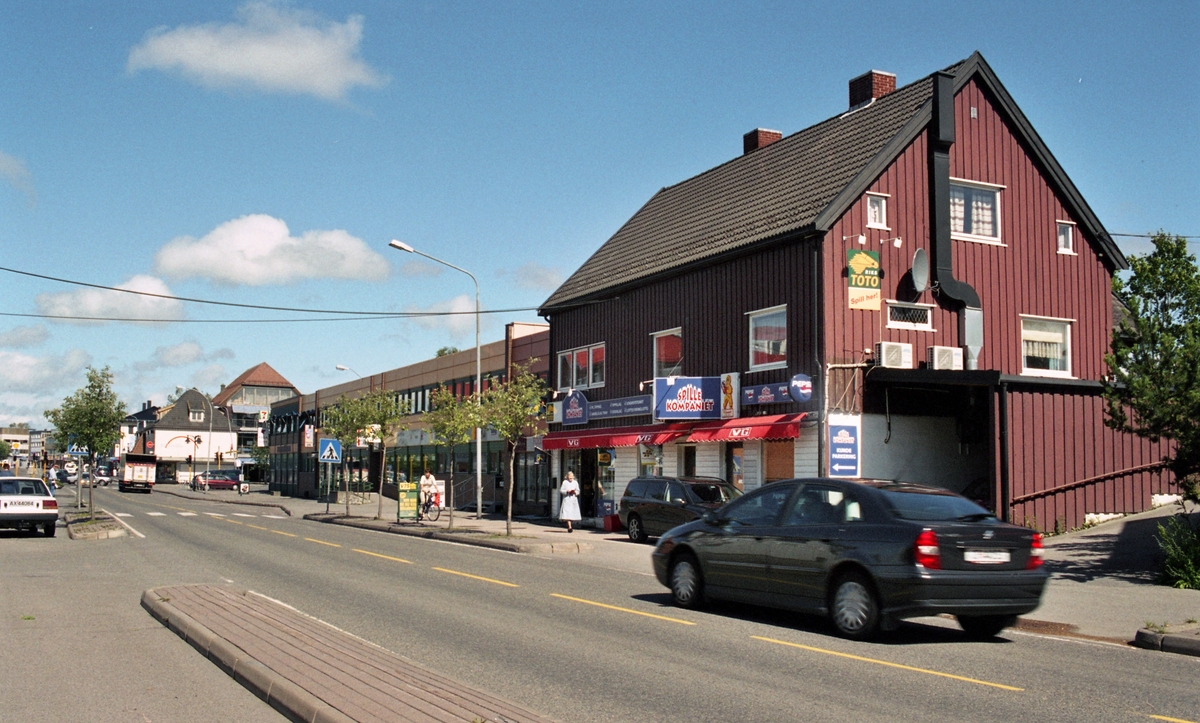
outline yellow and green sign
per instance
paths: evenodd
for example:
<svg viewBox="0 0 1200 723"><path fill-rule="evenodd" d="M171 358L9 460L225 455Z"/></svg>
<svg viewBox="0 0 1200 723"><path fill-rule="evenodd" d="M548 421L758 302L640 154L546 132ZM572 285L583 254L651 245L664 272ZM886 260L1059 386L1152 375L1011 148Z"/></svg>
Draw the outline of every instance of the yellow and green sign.
<svg viewBox="0 0 1200 723"><path fill-rule="evenodd" d="M398 483L398 494L397 519L415 519L417 515L419 497L418 484L407 480L403 480Z"/></svg>
<svg viewBox="0 0 1200 723"><path fill-rule="evenodd" d="M856 249L848 249L847 253L849 305L849 309L876 310L881 310L881 269L879 252Z"/></svg>

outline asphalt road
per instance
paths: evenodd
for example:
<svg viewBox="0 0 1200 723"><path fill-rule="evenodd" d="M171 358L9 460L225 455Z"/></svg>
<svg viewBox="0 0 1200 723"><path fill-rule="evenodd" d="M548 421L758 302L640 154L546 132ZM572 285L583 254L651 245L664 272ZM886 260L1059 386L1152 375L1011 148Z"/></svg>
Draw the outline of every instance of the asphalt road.
<svg viewBox="0 0 1200 723"><path fill-rule="evenodd" d="M1145 651L1111 644L1010 632L994 643L968 642L950 620L922 619L872 644L840 640L822 621L764 610L720 605L700 611L677 610L649 572L649 548L615 541L596 553L540 558L283 518L274 510L97 489L96 501L146 536L91 542L0 534L4 571L0 636L0 720L17 720L172 721L278 720L278 716L141 610L137 598L148 587L181 583L231 583L268 595L462 682L496 693L559 720L583 723L645 721L1097 721L1200 720L1200 659Z"/></svg>

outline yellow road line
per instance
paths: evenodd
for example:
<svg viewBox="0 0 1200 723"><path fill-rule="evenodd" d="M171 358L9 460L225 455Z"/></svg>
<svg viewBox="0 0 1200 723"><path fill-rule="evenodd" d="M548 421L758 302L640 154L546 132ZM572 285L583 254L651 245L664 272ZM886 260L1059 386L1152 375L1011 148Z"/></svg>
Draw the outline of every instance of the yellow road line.
<svg viewBox="0 0 1200 723"><path fill-rule="evenodd" d="M282 535L290 537L297 537L297 535L292 533L285 532L278 530L271 529L270 531L276 534Z"/></svg>
<svg viewBox="0 0 1200 723"><path fill-rule="evenodd" d="M512 583L484 577L439 567L433 567L432 569L442 572L477 580L514 588L519 587L519 585Z"/></svg>
<svg viewBox="0 0 1200 723"><path fill-rule="evenodd" d="M1151 714L1143 714L1150 718L1163 721L1167 721L1169 723L1194 723L1196 722L1184 719L1183 719Z"/></svg>
<svg viewBox="0 0 1200 723"><path fill-rule="evenodd" d="M243 525L244 523L237 521L225 518L220 518L227 522L234 524Z"/></svg>
<svg viewBox="0 0 1200 723"><path fill-rule="evenodd" d="M750 636L754 639L767 642L845 658L858 661L865 662L962 681L1017 692L1023 692L1023 688L1015 687L947 673L870 658L784 641L758 636Z"/></svg>
<svg viewBox="0 0 1200 723"><path fill-rule="evenodd" d="M680 619L649 613L589 600L554 593L550 593L553 597L591 605L607 609L628 613L686 625L695 625L696 623Z"/></svg>
<svg viewBox="0 0 1200 723"><path fill-rule="evenodd" d="M308 541L332 547L341 547L341 545L339 544L328 542L321 540L306 537L305 540Z"/></svg>
<svg viewBox="0 0 1200 723"><path fill-rule="evenodd" d="M400 558L385 555L365 550L355 548L353 551L358 553L407 564L413 564L411 561Z"/></svg>
<svg viewBox="0 0 1200 723"><path fill-rule="evenodd" d="M253 529L267 531L271 531L270 528L260 526L247 523L246 522L246 526Z"/></svg>

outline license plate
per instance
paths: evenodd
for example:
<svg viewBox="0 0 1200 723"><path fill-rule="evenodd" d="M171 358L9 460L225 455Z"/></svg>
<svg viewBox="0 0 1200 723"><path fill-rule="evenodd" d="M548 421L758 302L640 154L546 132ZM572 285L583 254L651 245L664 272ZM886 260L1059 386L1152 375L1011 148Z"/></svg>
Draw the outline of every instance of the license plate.
<svg viewBox="0 0 1200 723"><path fill-rule="evenodd" d="M964 551L964 561L977 564L1001 564L1011 562L1011 555L1008 550L982 549L968 549Z"/></svg>

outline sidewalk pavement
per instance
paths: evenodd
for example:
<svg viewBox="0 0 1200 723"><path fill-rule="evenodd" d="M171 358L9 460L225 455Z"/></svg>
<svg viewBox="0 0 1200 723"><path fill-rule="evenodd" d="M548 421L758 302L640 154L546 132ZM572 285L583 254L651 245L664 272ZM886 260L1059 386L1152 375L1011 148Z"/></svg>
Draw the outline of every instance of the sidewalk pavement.
<svg viewBox="0 0 1200 723"><path fill-rule="evenodd" d="M1176 630L1200 619L1200 591L1169 588L1156 583L1161 555L1154 537L1158 524L1178 509L1174 505L1107 522L1089 529L1048 537L1045 541L1046 566L1051 575L1040 608L1022 618L1020 628L1032 631L1091 638L1124 643L1133 640L1141 628ZM455 511L453 527L445 510L437 522L395 521L395 501L384 500L384 520L373 520L378 503L351 504L351 517L345 518L345 506L330 505L327 516L325 502L271 496L263 492L240 498L236 493L212 492L202 494L171 490L176 495L243 504L250 502L277 504L294 516L325 522L532 554L576 553L584 561L639 573L650 573L650 546L631 543L624 533L578 527L569 535L561 523L544 518L518 518L513 521L513 538L505 537L505 518L501 515L485 515L478 520L471 512Z"/></svg>

